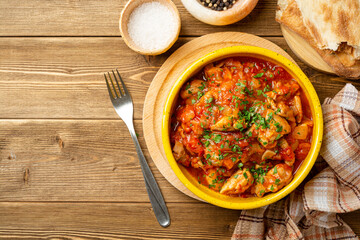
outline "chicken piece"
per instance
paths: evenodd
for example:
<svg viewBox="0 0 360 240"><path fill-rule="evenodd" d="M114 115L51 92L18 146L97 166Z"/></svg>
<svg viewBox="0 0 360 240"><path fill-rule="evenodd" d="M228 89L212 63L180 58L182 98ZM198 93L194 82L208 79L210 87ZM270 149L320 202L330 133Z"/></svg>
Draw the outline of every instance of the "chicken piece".
<svg viewBox="0 0 360 240"><path fill-rule="evenodd" d="M255 113L257 113L261 114L266 110L264 104L265 106L265 103L260 101L254 101L254 104L253 102L252 108L253 108Z"/></svg>
<svg viewBox="0 0 360 240"><path fill-rule="evenodd" d="M245 120L246 119L238 119L234 121L233 127L234 129L242 131L243 129L247 128L247 124Z"/></svg>
<svg viewBox="0 0 360 240"><path fill-rule="evenodd" d="M275 192L279 190L288 184L292 179L292 167L291 167L286 164L281 164L281 163L276 165L271 169L269 171L266 175L268 178L267 180L268 186L266 186L270 191ZM275 185L273 190L271 190L271 185ZM275 179L279 179L278 181Z"/></svg>
<svg viewBox="0 0 360 240"><path fill-rule="evenodd" d="M290 147L290 146L286 139L282 138L280 139L278 144L281 149L285 149L289 147Z"/></svg>
<svg viewBox="0 0 360 240"><path fill-rule="evenodd" d="M302 121L303 117L303 113L301 101L300 96L296 95L291 102L291 107L294 112L294 115L296 116L296 120L298 124L299 123Z"/></svg>
<svg viewBox="0 0 360 240"><path fill-rule="evenodd" d="M277 104L277 109L274 109L275 111L279 111L278 113L277 114L283 117L287 120L291 122L295 122L294 111L287 105L283 102L282 101ZM280 111L279 110L278 109L280 109Z"/></svg>
<svg viewBox="0 0 360 240"><path fill-rule="evenodd" d="M295 122L294 112L289 106L284 103L286 102L280 101L279 103L275 103L275 102L272 98L268 96L267 101L270 105L272 110L273 109L276 113L276 114L285 118L286 118L286 120L293 122ZM274 94L273 92L272 96Z"/></svg>
<svg viewBox="0 0 360 240"><path fill-rule="evenodd" d="M295 151L299 145L299 141L297 140L296 140L291 143L291 147L292 151Z"/></svg>
<svg viewBox="0 0 360 240"><path fill-rule="evenodd" d="M225 66L229 67L234 70L238 70L241 71L243 70L243 66L240 61L236 60L233 58L228 58L222 62L226 65Z"/></svg>
<svg viewBox="0 0 360 240"><path fill-rule="evenodd" d="M208 164L208 165L216 167L221 167L223 163L223 158L222 160L218 151L216 151L217 147L215 145L211 144L206 148L205 149L204 154L204 158L205 158Z"/></svg>
<svg viewBox="0 0 360 240"><path fill-rule="evenodd" d="M309 128L307 124L301 124L297 126L296 126L293 131L292 136L294 138L300 140L305 140L307 138L309 130Z"/></svg>
<svg viewBox="0 0 360 240"><path fill-rule="evenodd" d="M187 106L180 107L178 110L177 116L177 120L179 121L184 129L185 132L190 132L190 123L192 119L196 116L195 113L193 106L191 106L185 105Z"/></svg>
<svg viewBox="0 0 360 240"><path fill-rule="evenodd" d="M190 97L185 100L185 104L187 105L191 105L189 106L196 104L197 102L197 95L194 95Z"/></svg>
<svg viewBox="0 0 360 240"><path fill-rule="evenodd" d="M212 64L207 64L209 65L205 66L204 71L206 79L210 82L214 81L215 84L221 83L223 80L222 73L222 69L219 67L214 67L214 65Z"/></svg>
<svg viewBox="0 0 360 240"><path fill-rule="evenodd" d="M309 127L313 127L313 121L305 117L303 117L301 124L305 124Z"/></svg>
<svg viewBox="0 0 360 240"><path fill-rule="evenodd" d="M267 97L267 99L270 103L270 100L274 100L272 101L276 100L277 94L275 91L267 91L269 92L265 92L265 93Z"/></svg>
<svg viewBox="0 0 360 240"><path fill-rule="evenodd" d="M266 148L272 148L276 146L276 141L286 134L290 133L291 129L291 128L287 121L283 118L275 114L273 110L268 109L266 113L266 118L265 118L269 125L265 130L262 126L258 129L258 139L261 144Z"/></svg>
<svg viewBox="0 0 360 240"><path fill-rule="evenodd" d="M219 173L219 169L217 168L209 168L205 173L205 180L209 187L210 188L219 191L222 187L224 183L223 184L223 180L219 179L220 174Z"/></svg>
<svg viewBox="0 0 360 240"><path fill-rule="evenodd" d="M284 160L287 165L291 166L294 164L295 160L295 155L293 151L294 151L289 144L286 139L282 138L279 141L278 145L281 147L280 152L281 160Z"/></svg>
<svg viewBox="0 0 360 240"><path fill-rule="evenodd" d="M222 166L226 168L228 170L232 169L239 161L243 160L243 154L240 158L238 154L230 154L228 155L224 158L222 162Z"/></svg>
<svg viewBox="0 0 360 240"><path fill-rule="evenodd" d="M252 90L256 90L264 88L262 86L261 80L256 78L251 78L253 79L249 80L250 89Z"/></svg>
<svg viewBox="0 0 360 240"><path fill-rule="evenodd" d="M271 169L267 172L267 173L263 178L263 180L257 180L256 184L253 187L252 192L256 194L258 197L262 197L265 193L270 192L276 192L281 189L289 183L292 179L292 167L291 167L286 164L278 164Z"/></svg>
<svg viewBox="0 0 360 240"><path fill-rule="evenodd" d="M215 144L210 144L205 150L204 157L206 161L209 166L218 167L223 167L229 170L233 168L239 161L244 161L242 160L246 157L244 156L238 156L240 155L231 151L224 154L218 150L215 150L219 148L214 145Z"/></svg>
<svg viewBox="0 0 360 240"><path fill-rule="evenodd" d="M222 76L224 81L227 81L232 80L233 76L232 78L232 74L230 70L228 69L230 68L224 67L226 68L222 68Z"/></svg>
<svg viewBox="0 0 360 240"><path fill-rule="evenodd" d="M204 166L203 162L202 162L200 157L192 157L191 160L191 166L194 168L203 168Z"/></svg>
<svg viewBox="0 0 360 240"><path fill-rule="evenodd" d="M204 81L195 79L188 83L183 86L181 91L180 94L181 98L186 99L187 99L195 95L200 91L205 88L205 83Z"/></svg>
<svg viewBox="0 0 360 240"><path fill-rule="evenodd" d="M233 131L236 129L233 126L234 116L232 115L228 116L225 116L223 117L213 125L211 126L211 130L214 131Z"/></svg>
<svg viewBox="0 0 360 240"><path fill-rule="evenodd" d="M248 153L248 155L249 157L254 154L259 153L257 154L262 155L265 151L265 149L261 147L262 146L257 143L253 143L250 147L250 149Z"/></svg>
<svg viewBox="0 0 360 240"><path fill-rule="evenodd" d="M263 154L262 157L262 161L269 160L267 159L272 159L276 154L274 151L270 150L266 150Z"/></svg>
<svg viewBox="0 0 360 240"><path fill-rule="evenodd" d="M207 105L213 102L214 102L215 99L214 98L213 91L209 91L205 93L200 99L198 103L200 105Z"/></svg>
<svg viewBox="0 0 360 240"><path fill-rule="evenodd" d="M248 169L240 169L234 173L231 177L226 180L223 186L220 191L220 193L225 194L239 194L245 192L253 183L254 179L252 175Z"/></svg>
<svg viewBox="0 0 360 240"><path fill-rule="evenodd" d="M233 131L237 130L236 120L239 110L226 106L225 106L221 112L222 116L223 115L215 124L211 126L211 130L214 131Z"/></svg>
<svg viewBox="0 0 360 240"><path fill-rule="evenodd" d="M176 140L173 149L173 155L176 161L177 161L183 165L187 167L191 164L190 163L189 156L187 155L183 144Z"/></svg>
<svg viewBox="0 0 360 240"><path fill-rule="evenodd" d="M300 86L295 82L290 82L292 83L287 82L287 83L280 82L276 82L275 85L274 87L273 85L273 91L277 93L274 95L277 95L278 99L282 99L287 100L295 94L299 90Z"/></svg>

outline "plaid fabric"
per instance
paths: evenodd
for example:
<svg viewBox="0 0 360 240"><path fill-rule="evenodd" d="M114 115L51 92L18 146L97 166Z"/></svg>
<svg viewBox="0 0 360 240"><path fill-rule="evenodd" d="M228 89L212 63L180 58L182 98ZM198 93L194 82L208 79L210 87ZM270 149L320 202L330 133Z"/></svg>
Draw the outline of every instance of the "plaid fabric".
<svg viewBox="0 0 360 240"><path fill-rule="evenodd" d="M276 240L291 239L358 239L349 226L341 219L337 213L347 212L360 209L360 128L359 124L360 116L360 94L353 85L347 84L333 99L327 98L322 106L324 118L324 138L319 158L307 179L312 179L299 187L287 197L269 206L257 209L242 211L232 237L233 240L244 239L272 239Z"/></svg>

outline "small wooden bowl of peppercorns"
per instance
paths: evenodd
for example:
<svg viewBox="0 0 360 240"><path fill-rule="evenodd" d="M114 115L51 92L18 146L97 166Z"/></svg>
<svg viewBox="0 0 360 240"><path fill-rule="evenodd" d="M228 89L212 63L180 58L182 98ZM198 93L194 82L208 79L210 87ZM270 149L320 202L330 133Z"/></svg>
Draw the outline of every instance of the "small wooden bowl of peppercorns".
<svg viewBox="0 0 360 240"><path fill-rule="evenodd" d="M248 15L255 7L258 1L259 0L181 0L186 9L196 18L201 21L208 24L213 25L226 25L234 23L242 19Z"/></svg>

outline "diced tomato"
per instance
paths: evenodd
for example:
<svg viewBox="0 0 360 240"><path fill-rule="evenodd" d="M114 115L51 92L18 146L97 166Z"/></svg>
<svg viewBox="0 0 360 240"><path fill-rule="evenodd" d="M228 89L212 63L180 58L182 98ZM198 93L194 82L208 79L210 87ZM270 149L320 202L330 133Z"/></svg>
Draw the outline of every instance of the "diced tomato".
<svg viewBox="0 0 360 240"><path fill-rule="evenodd" d="M280 154L283 160L288 161L290 162L295 160L295 155L291 148L292 147L287 147L289 148L282 149L280 150Z"/></svg>
<svg viewBox="0 0 360 240"><path fill-rule="evenodd" d="M182 107L178 110L177 115L179 120L184 123L188 122L194 118L195 116L195 114L193 106L187 105L183 107Z"/></svg>
<svg viewBox="0 0 360 240"><path fill-rule="evenodd" d="M203 146L202 144L197 137L193 134L188 134L184 140L184 144L188 151L194 154L197 154L198 156L202 156L204 152Z"/></svg>
<svg viewBox="0 0 360 240"><path fill-rule="evenodd" d="M296 159L300 160L304 160L307 156L310 150L311 146L311 144L309 143L300 143L298 147L295 151L295 153Z"/></svg>

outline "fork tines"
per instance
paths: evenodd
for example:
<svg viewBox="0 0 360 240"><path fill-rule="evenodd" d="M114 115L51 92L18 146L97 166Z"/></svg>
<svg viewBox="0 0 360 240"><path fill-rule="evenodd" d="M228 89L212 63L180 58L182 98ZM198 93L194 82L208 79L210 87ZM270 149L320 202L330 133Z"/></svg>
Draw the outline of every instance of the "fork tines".
<svg viewBox="0 0 360 240"><path fill-rule="evenodd" d="M107 77L105 73L104 75L109 93L110 96L115 99L120 98L129 94L126 87L124 83L120 74L116 68L117 75L117 77L113 69L112 72L113 78L111 76L110 72L106 73L108 74L109 80ZM119 80L120 80L122 88L121 88L119 84ZM116 86L114 83L115 80ZM112 79L114 78L114 80Z"/></svg>

